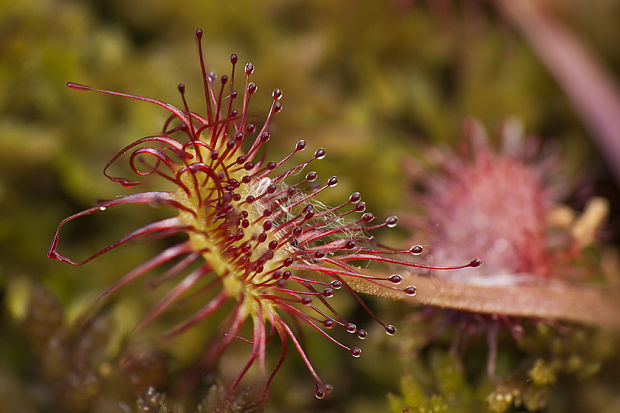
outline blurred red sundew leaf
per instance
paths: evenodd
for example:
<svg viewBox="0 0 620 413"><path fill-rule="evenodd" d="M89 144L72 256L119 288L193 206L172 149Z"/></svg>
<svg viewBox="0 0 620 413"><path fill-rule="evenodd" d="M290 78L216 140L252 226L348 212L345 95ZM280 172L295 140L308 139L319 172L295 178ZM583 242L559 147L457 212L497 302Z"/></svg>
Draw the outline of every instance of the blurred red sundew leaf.
<svg viewBox="0 0 620 413"><path fill-rule="evenodd" d="M535 283L526 283L498 286L477 285L412 274L401 273L403 278L402 285L414 285L417 289L416 296L409 296L405 293L374 284L362 279L351 280L349 285L359 292L401 300L405 300L412 303L473 312L553 320L560 320L601 327L620 331L620 291L601 286L572 284L555 280L541 280Z"/></svg>

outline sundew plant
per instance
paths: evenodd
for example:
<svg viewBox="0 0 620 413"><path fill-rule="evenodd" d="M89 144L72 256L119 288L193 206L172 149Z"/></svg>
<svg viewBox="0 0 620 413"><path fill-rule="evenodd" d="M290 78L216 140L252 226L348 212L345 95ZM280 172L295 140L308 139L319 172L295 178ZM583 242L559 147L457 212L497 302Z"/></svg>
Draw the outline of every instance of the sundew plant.
<svg viewBox="0 0 620 413"><path fill-rule="evenodd" d="M84 91L95 91L152 103L171 112L160 133L139 139L120 150L104 167L104 176L124 187L138 186L148 177L158 177L173 184L175 189L169 192L141 192L107 201L68 217L61 222L48 253L51 258L74 265L81 265L134 239L154 235L167 236L185 234L184 240L169 247L120 278L97 296L99 302L160 266L167 266L154 280L157 285L173 279L178 281L138 324L137 328L145 328L184 296L196 291L207 298L201 308L164 334L165 339L177 336L224 307L229 311L219 329L224 332L205 357L214 363L234 340L241 339L251 344L250 356L229 389L235 389L251 367L255 366L266 393L269 385L284 361L290 345L299 354L316 385L316 397L323 399L333 388L319 377L298 337L297 327L304 325L355 357L360 357L362 351L358 346L346 344L336 339L330 330L342 329L360 339L366 338L367 332L338 313L328 300L340 290L345 291L390 335L396 332L395 327L380 320L351 287L350 280L361 279L404 296L417 294L415 285L401 285L403 277L390 271L387 275L370 274L359 267L360 263L375 261L391 266L431 269L453 269L479 266L478 259L455 267L432 267L410 262L410 256L423 252L419 246L401 250L387 248L377 243L367 232L384 227L396 227L398 218L391 216L377 224L357 191L336 207L326 207L316 200L317 195L336 186L339 181L334 176L319 184L317 172L303 170L325 157L325 149L318 149L308 158L287 169L284 164L306 148L306 142L301 139L284 159L275 162L266 160L265 147L271 137L269 127L272 117L282 109L280 89L272 91L273 101L263 125L249 123L248 106L258 86L249 79L255 68L249 63L245 65L242 92L236 90L235 68L239 59L233 54L230 59L232 70L230 76L219 76L207 70L201 45L202 31L196 30L205 98L205 115L200 115L190 110L184 95L185 85L178 85L183 104L180 109L160 100L68 83L69 88ZM177 212L176 216L151 223L134 231L80 262L75 262L58 251L62 226L69 221L122 204L154 204L168 206ZM282 356L272 367L267 367L266 346L273 336L281 340ZM131 179L111 175L109 168L126 157L135 176ZM252 336L244 339L242 327L249 322ZM232 309L224 304L233 301Z"/></svg>

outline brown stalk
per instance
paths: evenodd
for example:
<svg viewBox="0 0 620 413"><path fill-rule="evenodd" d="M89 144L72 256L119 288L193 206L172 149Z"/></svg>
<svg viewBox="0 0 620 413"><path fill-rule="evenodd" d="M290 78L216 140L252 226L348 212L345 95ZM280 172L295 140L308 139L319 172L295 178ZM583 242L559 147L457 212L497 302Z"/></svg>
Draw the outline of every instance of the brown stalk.
<svg viewBox="0 0 620 413"><path fill-rule="evenodd" d="M552 320L561 320L602 327L620 331L620 296L617 292L600 286L571 284L559 281L549 281L543 280L535 284L516 284L508 286L484 286L404 273L402 285L414 285L417 289L416 296L408 296L401 291L382 287L362 279L351 280L349 284L359 292L420 304L452 309L481 313Z"/></svg>
<svg viewBox="0 0 620 413"><path fill-rule="evenodd" d="M618 84L582 41L545 8L545 2L537 0L496 0L496 4L510 22L518 28L528 40L539 57L569 98L577 114L591 133L594 140L619 184L620 184L620 95Z"/></svg>

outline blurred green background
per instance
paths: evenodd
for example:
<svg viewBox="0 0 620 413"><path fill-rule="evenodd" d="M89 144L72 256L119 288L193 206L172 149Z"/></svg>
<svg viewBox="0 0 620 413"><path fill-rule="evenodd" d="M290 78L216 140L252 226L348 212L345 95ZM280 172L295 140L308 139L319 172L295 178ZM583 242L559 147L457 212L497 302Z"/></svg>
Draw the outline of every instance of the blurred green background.
<svg viewBox="0 0 620 413"><path fill-rule="evenodd" d="M0 323L0 388L15 389L25 396L16 411L57 411L36 396L38 363L19 324L26 304L18 293L41 283L57 298L69 319L104 286L157 251L158 243L123 248L80 269L48 260L46 253L60 219L103 200L130 192L106 180L100 171L120 147L159 130L167 114L150 104L66 89L66 81L155 97L180 105L176 83L186 83L192 108L201 108L201 79L193 33L196 28L204 29L207 65L219 74L229 72L228 55L238 53L241 64L252 61L259 89L251 110L258 120L266 113L273 88L282 88L284 111L275 117L269 151L274 158L289 151L298 139L305 138L311 150L324 146L329 156L315 167L324 178L337 174L341 184L325 198L332 205L356 190L361 191L373 211L382 216L409 209L402 163L405 157L421 158L431 145L452 146L462 138L461 123L468 116L476 117L493 132L510 116L522 119L526 131L557 143L568 177L588 177L592 190L617 202L617 189L568 100L518 31L498 13L494 3L479 1L328 1L249 0L176 2L160 0L109 1L25 0L0 2L0 300L4 303ZM387 411L386 392L398 389L399 373L377 372L369 356L354 364L330 347L317 357L324 373L339 389L332 400L314 403L311 383L296 357L274 383L274 399L287 409L334 411ZM620 78L620 2L574 0L550 5L561 21L581 38L616 78ZM87 218L66 228L60 250L75 258L83 257L134 228L166 214L163 210L128 207ZM126 331L153 300L145 298L140 286L125 293ZM618 238L613 220L609 238ZM360 375L346 374L352 368Z"/></svg>

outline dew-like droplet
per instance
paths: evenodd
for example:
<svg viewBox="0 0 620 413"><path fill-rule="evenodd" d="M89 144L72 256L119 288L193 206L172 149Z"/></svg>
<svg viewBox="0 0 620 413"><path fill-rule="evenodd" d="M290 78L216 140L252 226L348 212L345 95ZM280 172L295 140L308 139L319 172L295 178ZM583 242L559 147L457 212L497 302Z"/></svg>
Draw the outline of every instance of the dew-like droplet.
<svg viewBox="0 0 620 413"><path fill-rule="evenodd" d="M356 203L360 201L361 199L361 195L359 192L355 192L350 195L349 200L350 203Z"/></svg>
<svg viewBox="0 0 620 413"><path fill-rule="evenodd" d="M254 67L252 63L247 63L245 66L245 71L246 75L249 75L253 73L254 71Z"/></svg>
<svg viewBox="0 0 620 413"><path fill-rule="evenodd" d="M396 216L392 216L386 219L386 226L389 228L393 228L397 226L397 224L398 220Z"/></svg>
<svg viewBox="0 0 620 413"><path fill-rule="evenodd" d="M333 391L333 386L329 384L325 384L319 385L317 384L315 395L318 399L322 399L328 395Z"/></svg>
<svg viewBox="0 0 620 413"><path fill-rule="evenodd" d="M357 327L354 323L350 322L346 324L345 328L348 333L352 333L352 334L356 332L357 331Z"/></svg>
<svg viewBox="0 0 620 413"><path fill-rule="evenodd" d="M281 89L275 89L272 93L272 97L276 100L277 100L281 99L282 95L282 93Z"/></svg>
<svg viewBox="0 0 620 413"><path fill-rule="evenodd" d="M355 211L357 212L361 212L365 211L366 207L366 203L362 201L360 202L358 202L354 208Z"/></svg>
<svg viewBox="0 0 620 413"><path fill-rule="evenodd" d="M416 295L417 291L416 287L414 286L410 286L406 288L405 287L404 291L407 295L414 296Z"/></svg>
<svg viewBox="0 0 620 413"><path fill-rule="evenodd" d="M338 180L336 176L332 176L334 177L329 178L328 182L327 180L327 184L329 187L333 187L337 185L338 184Z"/></svg>
<svg viewBox="0 0 620 413"><path fill-rule="evenodd" d="M388 335L393 335L395 334L397 330L395 326L387 324L389 325L385 325L385 330Z"/></svg>
<svg viewBox="0 0 620 413"><path fill-rule="evenodd" d="M402 280L402 276L398 274L394 274L389 277L388 276L388 281L389 281L394 284L399 284Z"/></svg>
<svg viewBox="0 0 620 413"><path fill-rule="evenodd" d="M359 329L357 332L357 337L362 340L366 339L368 335L367 331L363 329Z"/></svg>
<svg viewBox="0 0 620 413"><path fill-rule="evenodd" d="M334 289L339 289L343 286L342 285L341 281L337 280L333 280L335 281L331 281L330 284Z"/></svg>
<svg viewBox="0 0 620 413"><path fill-rule="evenodd" d="M415 245L411 247L410 246L409 252L414 255L418 255L422 253L423 251L423 247L419 245Z"/></svg>
<svg viewBox="0 0 620 413"><path fill-rule="evenodd" d="M98 208L100 209L98 210L102 211L106 211L107 209L107 207L102 206Z"/></svg>
<svg viewBox="0 0 620 413"><path fill-rule="evenodd" d="M330 319L327 319L323 321L323 326L324 324L325 328L330 329L334 327L335 323L334 321Z"/></svg>
<svg viewBox="0 0 620 413"><path fill-rule="evenodd" d="M322 147L315 152L315 158L320 160L324 158L326 154L326 152Z"/></svg>
<svg viewBox="0 0 620 413"><path fill-rule="evenodd" d="M375 217L373 213L369 212L362 214L361 220L362 222L366 222L367 223L373 221Z"/></svg>
<svg viewBox="0 0 620 413"><path fill-rule="evenodd" d="M469 264L470 267L479 267L482 263L480 259L473 259Z"/></svg>
<svg viewBox="0 0 620 413"><path fill-rule="evenodd" d="M358 347L355 347L351 348L351 355L354 357L359 358L361 356L362 350Z"/></svg>

